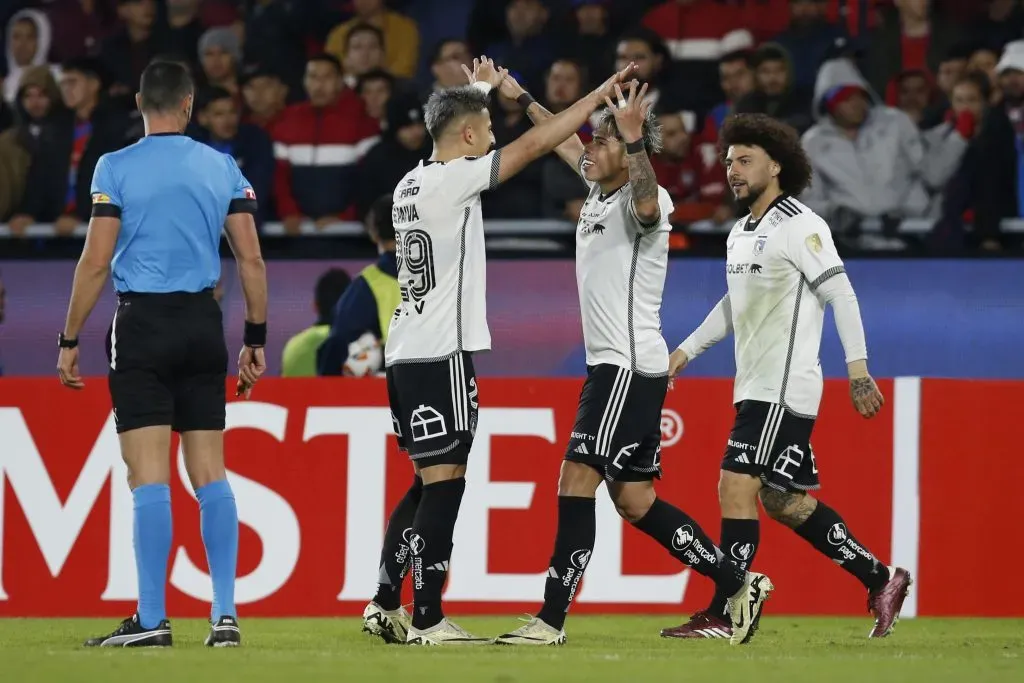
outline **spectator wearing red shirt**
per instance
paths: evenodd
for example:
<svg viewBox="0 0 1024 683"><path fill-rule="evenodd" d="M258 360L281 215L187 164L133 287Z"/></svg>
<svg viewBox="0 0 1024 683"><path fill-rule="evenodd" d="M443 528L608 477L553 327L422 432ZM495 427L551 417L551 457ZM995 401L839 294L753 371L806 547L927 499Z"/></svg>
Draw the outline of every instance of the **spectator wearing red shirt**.
<svg viewBox="0 0 1024 683"><path fill-rule="evenodd" d="M366 114L362 101L353 91L344 87L340 62L332 55L322 54L309 59L303 84L310 100L288 107L273 131L276 163L275 192L279 214L288 234L297 234L304 219L313 219L319 229L338 220L355 219L354 194L357 164L365 154L379 139L380 124Z"/></svg>
<svg viewBox="0 0 1024 683"><path fill-rule="evenodd" d="M899 73L910 70L925 70L932 74L936 73L941 60L955 44L958 38L956 27L932 12L932 0L894 0L895 10L884 11L882 24L869 35L866 69L868 81L876 92L885 93L888 83Z"/></svg>
<svg viewBox="0 0 1024 683"><path fill-rule="evenodd" d="M689 223L701 220L711 219L721 222L728 219L732 214L731 210L724 206L726 179L724 169L714 150L702 150L696 143L692 131L687 129L683 119L677 112L659 113L658 120L662 127L663 149L651 159L658 183L668 191L676 208L671 218L673 222Z"/></svg>

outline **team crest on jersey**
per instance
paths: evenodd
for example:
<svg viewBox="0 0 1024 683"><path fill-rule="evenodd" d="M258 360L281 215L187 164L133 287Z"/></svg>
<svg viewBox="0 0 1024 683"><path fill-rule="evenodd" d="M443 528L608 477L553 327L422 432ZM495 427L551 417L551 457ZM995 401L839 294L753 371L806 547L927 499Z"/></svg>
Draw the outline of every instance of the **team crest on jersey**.
<svg viewBox="0 0 1024 683"><path fill-rule="evenodd" d="M804 240L810 250L816 253L820 252L822 250L823 246L820 236L816 233L813 233Z"/></svg>
<svg viewBox="0 0 1024 683"><path fill-rule="evenodd" d="M753 250L753 253L755 256L763 254L766 244L768 238L767 235L761 235L756 238Z"/></svg>
<svg viewBox="0 0 1024 683"><path fill-rule="evenodd" d="M768 219L771 227L776 227L783 221L783 216L777 211L773 211Z"/></svg>

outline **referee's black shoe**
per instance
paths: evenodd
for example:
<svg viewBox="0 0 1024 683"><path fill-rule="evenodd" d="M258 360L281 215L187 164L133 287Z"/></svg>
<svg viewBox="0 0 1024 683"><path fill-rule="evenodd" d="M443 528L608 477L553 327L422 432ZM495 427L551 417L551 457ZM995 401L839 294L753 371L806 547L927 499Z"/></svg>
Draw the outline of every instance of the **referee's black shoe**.
<svg viewBox="0 0 1024 683"><path fill-rule="evenodd" d="M137 614L124 620L116 630L109 634L89 639L83 644L87 647L168 647L172 646L172 639L170 623L166 619L160 622L155 628L147 629L142 626Z"/></svg>
<svg viewBox="0 0 1024 683"><path fill-rule="evenodd" d="M241 638L240 629L236 618L231 616L222 616L217 622L211 625L210 631L203 644L209 647L237 647L241 645Z"/></svg>

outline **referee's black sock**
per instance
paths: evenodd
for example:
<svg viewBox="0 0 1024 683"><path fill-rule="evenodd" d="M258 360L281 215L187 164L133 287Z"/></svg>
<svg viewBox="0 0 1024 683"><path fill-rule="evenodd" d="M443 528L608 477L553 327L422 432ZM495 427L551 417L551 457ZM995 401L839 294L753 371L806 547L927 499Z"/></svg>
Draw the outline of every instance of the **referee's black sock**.
<svg viewBox="0 0 1024 683"><path fill-rule="evenodd" d="M390 611L398 609L401 604L401 593L403 581L409 567L409 547L407 539L412 532L413 521L422 496L423 482L419 476L415 476L412 485L403 498L393 510L389 519L381 551L378 587L374 600L382 609Z"/></svg>
<svg viewBox="0 0 1024 683"><path fill-rule="evenodd" d="M544 593L544 604L536 616L549 625L557 629L563 628L567 613L594 548L596 533L596 514L594 498L570 496L558 496L558 525L554 548L551 558Z"/></svg>
<svg viewBox="0 0 1024 683"><path fill-rule="evenodd" d="M721 530L720 545L721 551L732 559L742 570L749 570L753 562L759 543L759 521L755 519L737 519L723 518L721 522ZM723 618L728 621L727 606L727 600L731 595L716 587L716 591L708 611L716 617Z"/></svg>
<svg viewBox="0 0 1024 683"><path fill-rule="evenodd" d="M441 597L448 571L448 567L453 545L452 541L454 528L465 489L465 478L459 478L424 485L421 500L416 512L409 538L414 596L413 628L424 629L435 625L445 618L441 606Z"/></svg>
<svg viewBox="0 0 1024 683"><path fill-rule="evenodd" d="M738 592L744 583L745 572L719 550L697 523L683 511L657 497L645 516L634 523L635 527L659 542L677 559L715 582L717 588L730 597Z"/></svg>
<svg viewBox="0 0 1024 683"><path fill-rule="evenodd" d="M795 528L795 532L810 543L819 551L831 559L856 578L869 590L876 590L885 585L889 578L888 569L870 552L854 538L837 512L819 500L814 511L801 525Z"/></svg>

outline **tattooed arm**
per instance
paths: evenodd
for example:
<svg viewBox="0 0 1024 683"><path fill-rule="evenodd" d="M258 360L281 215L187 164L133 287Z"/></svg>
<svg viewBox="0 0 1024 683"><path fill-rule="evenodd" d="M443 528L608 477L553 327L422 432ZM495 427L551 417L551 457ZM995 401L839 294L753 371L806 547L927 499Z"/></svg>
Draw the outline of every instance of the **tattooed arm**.
<svg viewBox="0 0 1024 683"><path fill-rule="evenodd" d="M606 98L606 104L613 113L621 140L625 147L633 200L633 211L636 218L643 228L655 228L661 221L661 210L659 202L659 186L644 143L644 124L653 105L644 98L649 85L645 84L638 91L635 82L630 84L628 99L624 98L620 87L616 85L615 90L618 101L618 106L612 102L610 98Z"/></svg>
<svg viewBox="0 0 1024 683"><path fill-rule="evenodd" d="M501 84L500 91L505 97L519 101L524 98L520 103L528 102L525 111L533 124L538 125L555 116L554 114L532 99L526 91L511 75L507 75ZM577 134L573 134L554 149L555 153L578 174L580 174L580 163L584 150L584 144Z"/></svg>

